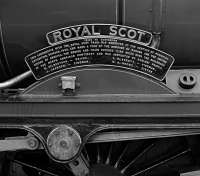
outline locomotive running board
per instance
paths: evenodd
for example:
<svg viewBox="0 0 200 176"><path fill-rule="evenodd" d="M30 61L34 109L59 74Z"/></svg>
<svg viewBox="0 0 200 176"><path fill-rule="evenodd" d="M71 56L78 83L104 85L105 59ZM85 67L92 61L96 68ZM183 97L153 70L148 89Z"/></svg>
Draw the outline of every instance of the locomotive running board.
<svg viewBox="0 0 200 176"><path fill-rule="evenodd" d="M111 123L121 124L140 123L171 123L170 125L177 123L184 124L189 122L190 123L198 124L200 121L200 97L197 95L194 96L168 95L105 95L97 96L99 95L91 96L76 96L76 98L64 97L63 98L54 96L45 97L36 95L34 96L23 96L20 98L13 98L6 101L1 99L0 104L0 124L37 124L56 123L71 122L75 123L81 121L85 123L93 121L95 123L102 123L106 124Z"/></svg>

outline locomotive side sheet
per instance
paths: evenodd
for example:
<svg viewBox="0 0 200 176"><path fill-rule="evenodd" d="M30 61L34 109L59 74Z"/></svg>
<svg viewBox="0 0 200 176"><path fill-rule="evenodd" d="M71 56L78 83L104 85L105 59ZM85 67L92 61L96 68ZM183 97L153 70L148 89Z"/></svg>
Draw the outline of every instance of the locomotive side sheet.
<svg viewBox="0 0 200 176"><path fill-rule="evenodd" d="M174 58L170 55L161 51L148 46L151 42L152 38L152 34L148 32L137 29L124 26L114 25L90 24L88 25L81 25L64 28L50 32L46 35L48 42L51 46L44 48L29 55L25 59L26 63L32 71L36 79L41 79L56 72L74 67L79 67L95 65L110 66L137 71L152 77L160 81L164 79L167 72L170 68L174 61Z"/></svg>

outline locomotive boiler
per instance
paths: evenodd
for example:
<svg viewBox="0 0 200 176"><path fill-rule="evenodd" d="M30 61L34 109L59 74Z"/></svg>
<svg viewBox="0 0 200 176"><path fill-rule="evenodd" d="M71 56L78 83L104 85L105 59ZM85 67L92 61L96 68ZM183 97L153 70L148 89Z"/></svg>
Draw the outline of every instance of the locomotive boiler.
<svg viewBox="0 0 200 176"><path fill-rule="evenodd" d="M0 0L0 163L0 175L11 176L138 176L196 176L200 174L200 95L200 60L200 51L199 47L200 37L199 31L200 27L200 2L196 0L63 0L56 1L51 0Z"/></svg>

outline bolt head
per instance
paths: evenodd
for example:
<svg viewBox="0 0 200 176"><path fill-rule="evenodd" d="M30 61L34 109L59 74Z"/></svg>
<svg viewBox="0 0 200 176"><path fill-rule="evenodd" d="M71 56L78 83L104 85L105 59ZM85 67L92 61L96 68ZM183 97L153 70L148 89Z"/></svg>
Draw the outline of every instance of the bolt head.
<svg viewBox="0 0 200 176"><path fill-rule="evenodd" d="M28 139L27 143L29 147L33 149L37 149L39 145L39 143L37 139L35 138L32 138Z"/></svg>
<svg viewBox="0 0 200 176"><path fill-rule="evenodd" d="M182 73L179 78L179 84L181 88L186 89L191 89L195 86L197 82L197 78L196 75L195 75L192 73Z"/></svg>

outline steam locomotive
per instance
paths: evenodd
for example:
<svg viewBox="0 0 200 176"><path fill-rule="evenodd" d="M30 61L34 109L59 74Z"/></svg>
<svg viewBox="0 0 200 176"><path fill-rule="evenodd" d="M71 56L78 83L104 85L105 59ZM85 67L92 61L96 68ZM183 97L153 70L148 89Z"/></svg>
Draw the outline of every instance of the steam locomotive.
<svg viewBox="0 0 200 176"><path fill-rule="evenodd" d="M14 0L0 0L0 128L0 175L5 176L145 176L196 176L200 174L200 73L199 68L200 64L199 33L200 25L199 0L193 0L70 0Z"/></svg>

